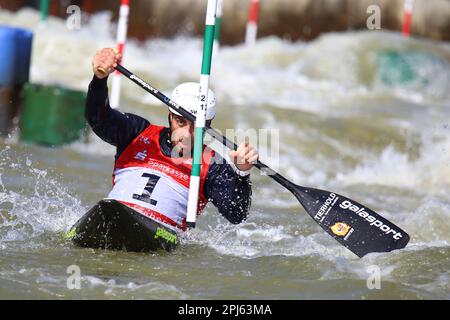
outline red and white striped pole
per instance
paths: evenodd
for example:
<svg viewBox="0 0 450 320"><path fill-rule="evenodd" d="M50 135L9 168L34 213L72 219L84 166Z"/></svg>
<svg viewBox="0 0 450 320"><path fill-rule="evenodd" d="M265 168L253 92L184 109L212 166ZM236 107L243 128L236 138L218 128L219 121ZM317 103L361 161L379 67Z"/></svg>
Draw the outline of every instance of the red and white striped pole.
<svg viewBox="0 0 450 320"><path fill-rule="evenodd" d="M413 9L413 0L405 0L404 7L404 11L403 30L403 35L406 37L410 37L412 19Z"/></svg>
<svg viewBox="0 0 450 320"><path fill-rule="evenodd" d="M120 12L118 24L117 39L117 47L123 58L125 45L127 38L128 24L130 8L130 0L121 0ZM113 80L110 100L110 104L112 108L117 109L120 104L121 80L121 76L120 72L116 71L113 76Z"/></svg>
<svg viewBox="0 0 450 320"><path fill-rule="evenodd" d="M246 33L246 39L245 41L247 45L251 45L255 44L257 38L258 26L259 18L260 4L260 0L251 0L249 11L249 19L247 24Z"/></svg>

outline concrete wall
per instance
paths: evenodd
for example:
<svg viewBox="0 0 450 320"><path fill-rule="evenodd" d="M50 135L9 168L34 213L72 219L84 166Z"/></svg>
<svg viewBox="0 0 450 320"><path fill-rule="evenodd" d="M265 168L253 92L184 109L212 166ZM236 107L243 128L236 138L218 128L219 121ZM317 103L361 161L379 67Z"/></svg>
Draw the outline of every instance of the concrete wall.
<svg viewBox="0 0 450 320"><path fill-rule="evenodd" d="M366 11L369 5L379 5L381 9L381 20L383 29L401 31L402 25L404 0L261 0L261 19L259 36L275 35L288 39L295 40L299 39L308 40L313 39L323 32L365 28L368 15ZM199 35L203 33L203 28L206 5L206 0L132 0L130 31L130 36L142 39L149 37L169 37L179 34ZM412 35L450 41L450 0L415 0L415 8L412 29ZM229 44L240 43L244 40L249 0L224 0L224 20L222 30L222 42ZM77 4L90 11L111 10L117 14L119 6L119 1L103 0L87 1L53 0L51 12L63 16L65 12L65 7L69 4ZM40 1L0 0L0 6L15 9L23 5L36 3Z"/></svg>

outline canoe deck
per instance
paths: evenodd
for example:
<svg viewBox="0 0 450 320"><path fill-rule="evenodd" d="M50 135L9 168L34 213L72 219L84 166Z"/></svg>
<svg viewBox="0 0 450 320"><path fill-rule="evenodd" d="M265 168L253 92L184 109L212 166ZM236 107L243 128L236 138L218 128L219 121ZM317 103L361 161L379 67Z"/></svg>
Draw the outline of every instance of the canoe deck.
<svg viewBox="0 0 450 320"><path fill-rule="evenodd" d="M134 252L144 252L155 251L159 249L163 249L170 252L174 250L178 243L177 233L162 225L150 218L132 209L117 201L108 199L101 201L84 215L72 228L69 232L68 237L78 246L87 248L117 250L122 250Z"/></svg>

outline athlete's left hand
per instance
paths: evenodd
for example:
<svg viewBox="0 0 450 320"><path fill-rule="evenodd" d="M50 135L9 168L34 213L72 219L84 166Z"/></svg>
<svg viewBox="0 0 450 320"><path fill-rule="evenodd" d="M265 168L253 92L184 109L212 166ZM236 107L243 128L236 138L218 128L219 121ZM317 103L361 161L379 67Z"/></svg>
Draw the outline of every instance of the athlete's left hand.
<svg viewBox="0 0 450 320"><path fill-rule="evenodd" d="M259 158L259 154L257 150L253 147L251 147L248 140L240 145L237 151L230 151L229 155L231 159L240 171L248 171L252 169L253 165Z"/></svg>

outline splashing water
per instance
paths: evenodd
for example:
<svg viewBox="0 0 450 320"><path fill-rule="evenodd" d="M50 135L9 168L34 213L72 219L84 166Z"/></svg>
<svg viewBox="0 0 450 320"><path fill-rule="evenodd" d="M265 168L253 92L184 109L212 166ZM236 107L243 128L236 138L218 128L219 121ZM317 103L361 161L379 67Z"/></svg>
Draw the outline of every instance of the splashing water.
<svg viewBox="0 0 450 320"><path fill-rule="evenodd" d="M48 176L48 171L33 168L32 158L21 159L11 147L6 146L0 154L0 206L1 204L0 244L5 246L9 243L22 242L51 233L55 234L64 230L69 224L73 223L79 213L85 211L79 200L73 196L56 180ZM13 162L15 158L17 162Z"/></svg>

